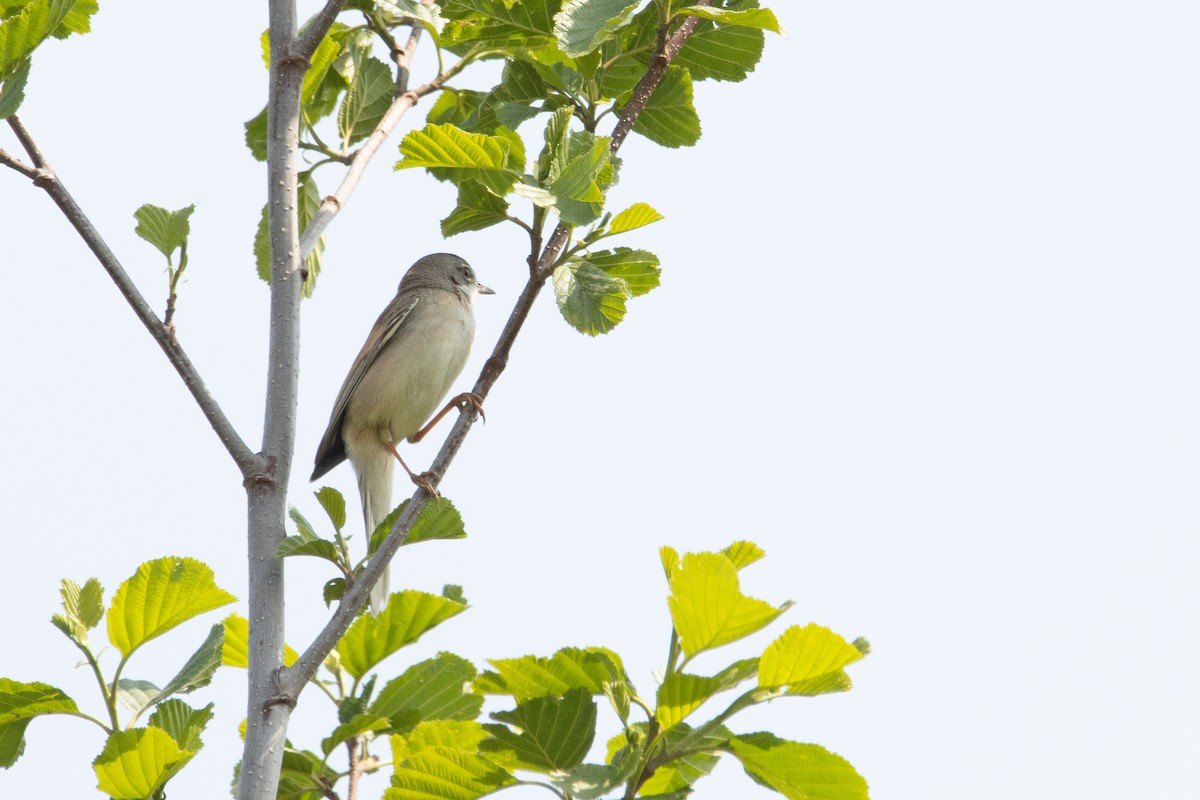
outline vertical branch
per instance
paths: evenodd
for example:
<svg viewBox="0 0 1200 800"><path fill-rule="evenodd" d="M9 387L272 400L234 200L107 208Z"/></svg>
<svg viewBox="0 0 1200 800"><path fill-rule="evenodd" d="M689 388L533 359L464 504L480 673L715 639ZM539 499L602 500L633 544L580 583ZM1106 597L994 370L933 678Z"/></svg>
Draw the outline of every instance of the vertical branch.
<svg viewBox="0 0 1200 800"><path fill-rule="evenodd" d="M286 732L294 702L279 701L277 677L282 665L284 642L284 585L282 563L274 554L285 533L286 493L294 447L298 387L299 319L302 278L298 217L297 161L300 124L301 87L311 50L343 4L335 0L326 5L309 35L316 41L298 42L295 0L269 0L270 81L268 104L267 184L271 261L270 324L267 384L262 452L268 466L262 477L246 482L248 499L249 653L247 728L238 789L238 800L273 800L277 794Z"/></svg>

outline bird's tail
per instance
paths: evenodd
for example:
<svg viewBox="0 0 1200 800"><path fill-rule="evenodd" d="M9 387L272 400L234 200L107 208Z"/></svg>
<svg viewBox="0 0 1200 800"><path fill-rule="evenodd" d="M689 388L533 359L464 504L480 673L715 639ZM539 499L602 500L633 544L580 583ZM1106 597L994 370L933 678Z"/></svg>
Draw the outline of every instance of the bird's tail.
<svg viewBox="0 0 1200 800"><path fill-rule="evenodd" d="M392 510L391 502L393 483L393 457L385 448L379 447L379 456L372 454L369 464L364 464L362 469L358 470L358 482L362 504L366 536L369 546L370 538L378 525ZM370 595L370 608L372 614L379 614L387 604L389 593L389 569L385 569L382 575L372 588Z"/></svg>

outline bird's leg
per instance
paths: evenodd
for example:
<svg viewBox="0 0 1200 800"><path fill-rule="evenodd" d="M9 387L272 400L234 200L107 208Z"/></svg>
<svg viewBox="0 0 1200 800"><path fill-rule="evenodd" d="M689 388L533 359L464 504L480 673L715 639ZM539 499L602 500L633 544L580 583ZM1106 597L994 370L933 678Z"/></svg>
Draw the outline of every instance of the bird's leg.
<svg viewBox="0 0 1200 800"><path fill-rule="evenodd" d="M408 438L409 442L416 443L422 440L427 433L452 409L457 408L464 411L468 406L474 407L486 424L486 419L482 406L482 397L476 393L464 392L454 397L420 430Z"/></svg>
<svg viewBox="0 0 1200 800"><path fill-rule="evenodd" d="M440 494L434 486L430 478L432 477L441 478L435 473L430 471L417 475L408 467L397 451L394 444L386 441L385 445L394 456L407 473L413 483L426 491L431 497L435 498L440 497Z"/></svg>

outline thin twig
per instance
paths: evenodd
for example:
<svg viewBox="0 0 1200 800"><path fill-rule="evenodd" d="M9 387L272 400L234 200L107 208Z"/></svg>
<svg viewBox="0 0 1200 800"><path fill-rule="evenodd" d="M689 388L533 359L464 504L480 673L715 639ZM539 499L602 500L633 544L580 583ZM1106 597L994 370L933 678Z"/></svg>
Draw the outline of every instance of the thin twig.
<svg viewBox="0 0 1200 800"><path fill-rule="evenodd" d="M325 230L356 188L369 163L390 135L406 112L422 97L441 88L444 82L460 72L466 65L464 61L460 61L438 77L414 90L404 92L401 96L395 99L380 122L351 158L349 168L337 190L331 195L324 198L320 207L301 235L300 244L302 256L307 257L315 247Z"/></svg>
<svg viewBox="0 0 1200 800"><path fill-rule="evenodd" d="M27 165L19 159L0 149L0 163L11 168L32 180L36 180L39 176L39 172L37 168Z"/></svg>
<svg viewBox="0 0 1200 800"><path fill-rule="evenodd" d="M304 36L297 44L298 54L304 58L309 59L330 29L337 16L342 10L346 4L347 0L330 0L313 19Z"/></svg>
<svg viewBox="0 0 1200 800"><path fill-rule="evenodd" d="M253 475L262 470L259 457L247 446L212 395L184 350L157 316L78 203L54 173L32 135L17 116L8 117L8 122L37 167L34 182L49 195L97 258L144 326L159 345L181 378L222 443L245 476Z"/></svg>
<svg viewBox="0 0 1200 800"><path fill-rule="evenodd" d="M654 56L646 73L635 88L629 101L621 112L621 117L612 134L612 153L620 148L635 122L664 75L670 63L676 56L699 23L700 17L688 16L674 33L663 42ZM691 5L695 7L711 6L713 0L699 0Z"/></svg>

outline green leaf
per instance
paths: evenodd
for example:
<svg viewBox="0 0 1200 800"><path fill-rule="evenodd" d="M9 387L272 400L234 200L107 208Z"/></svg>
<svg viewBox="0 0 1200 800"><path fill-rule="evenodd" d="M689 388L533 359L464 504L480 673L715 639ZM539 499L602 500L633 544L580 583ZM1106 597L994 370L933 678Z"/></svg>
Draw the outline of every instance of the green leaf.
<svg viewBox="0 0 1200 800"><path fill-rule="evenodd" d="M382 119L392 102L395 85L390 69L381 61L354 50L354 75L338 113L338 127L345 147L364 139L371 133Z"/></svg>
<svg viewBox="0 0 1200 800"><path fill-rule="evenodd" d="M476 675L476 670L467 660L449 653L441 653L434 658L415 664L385 686L370 706L369 713L390 718L393 728L404 729L410 728L425 720L474 720L482 710L483 697L470 691L467 685Z"/></svg>
<svg viewBox="0 0 1200 800"><path fill-rule="evenodd" d="M633 758L624 758L617 764L599 764L585 763L550 776L551 782L570 797L579 800L598 800L624 784L633 776L637 766L637 760Z"/></svg>
<svg viewBox="0 0 1200 800"><path fill-rule="evenodd" d="M390 787L383 793L384 800L476 800L516 781L510 773L483 756L445 747L433 746L424 748L395 765Z"/></svg>
<svg viewBox="0 0 1200 800"><path fill-rule="evenodd" d="M240 668L247 668L249 661L248 643L249 631L249 623L247 619L237 614L233 614L222 621L223 632L221 652L221 665ZM291 666L298 658L298 654L289 646L285 644L284 649L284 666Z"/></svg>
<svg viewBox="0 0 1200 800"><path fill-rule="evenodd" d="M694 80L713 80L737 82L745 79L755 68L762 56L765 38L762 30L726 25L715 25L710 21L704 20L698 25L676 57L673 63L688 70ZM731 3L730 9L753 9L757 5L751 2Z"/></svg>
<svg viewBox="0 0 1200 800"><path fill-rule="evenodd" d="M262 111L244 124L245 132L245 142L253 157L259 161L265 161L267 156L267 110L264 106Z"/></svg>
<svg viewBox="0 0 1200 800"><path fill-rule="evenodd" d="M623 319L626 311L626 301L630 294L629 287L623 279L613 276L585 261L571 261L554 269L553 277L556 299L564 319L578 331L591 336L609 332Z"/></svg>
<svg viewBox="0 0 1200 800"><path fill-rule="evenodd" d="M435 38L439 37L446 23L446 19L440 15L438 6L434 4L426 4L413 0L375 0L375 4L381 11L386 12L389 25L400 24L402 19L415 19L425 27Z"/></svg>
<svg viewBox="0 0 1200 800"><path fill-rule="evenodd" d="M583 260L598 268L610 276L618 278L624 281L631 297L642 296L660 285L661 269L658 268L659 260L657 256L647 251L620 247L610 251L597 251L584 256Z"/></svg>
<svg viewBox="0 0 1200 800"><path fill-rule="evenodd" d="M850 689L849 679L843 671L844 667L864 657L857 648L829 629L815 623L804 626L792 626L766 648L760 660L758 678L759 687L765 689L786 686L789 694L808 695Z"/></svg>
<svg viewBox="0 0 1200 800"><path fill-rule="evenodd" d="M351 739L359 737L369 732L377 732L387 730L390 726L388 718L381 716L365 714L357 714L351 718L349 722L337 726L329 736L322 740L321 746L323 754L328 757L337 746Z"/></svg>
<svg viewBox="0 0 1200 800"><path fill-rule="evenodd" d="M848 761L818 745L798 743L780 739L769 733L761 732L733 737L729 743L731 751L741 762L744 769L753 779L792 800L868 800L868 785Z"/></svg>
<svg viewBox="0 0 1200 800"><path fill-rule="evenodd" d="M234 602L237 598L215 585L212 571L207 565L190 558L166 557L142 564L136 573L118 588L107 616L108 640L127 658L137 647L198 615Z"/></svg>
<svg viewBox="0 0 1200 800"><path fill-rule="evenodd" d="M355 678L361 678L376 665L401 647L416 641L422 634L448 619L466 610L467 606L440 596L414 590L407 590L391 595L385 609L376 616L366 615L358 618L338 643L337 650L342 659L343 668Z"/></svg>
<svg viewBox="0 0 1200 800"><path fill-rule="evenodd" d="M9 768L16 762L23 753L25 744L24 733L30 721L28 718L0 726L0 768Z"/></svg>
<svg viewBox="0 0 1200 800"><path fill-rule="evenodd" d="M336 530L344 529L346 522L346 502L341 493L330 487L323 487L314 494L316 498L326 513Z"/></svg>
<svg viewBox="0 0 1200 800"><path fill-rule="evenodd" d="M99 782L98 789L115 800L143 800L156 792L191 759L193 752L181 749L168 733L156 726L116 732L110 735L101 754L92 763Z"/></svg>
<svg viewBox="0 0 1200 800"><path fill-rule="evenodd" d="M734 688L741 683L753 677L758 673L759 658L750 658L737 661L714 676L720 685L719 691L724 691Z"/></svg>
<svg viewBox="0 0 1200 800"><path fill-rule="evenodd" d="M194 752L199 751L202 747L200 736L213 715L214 704L210 703L201 709L195 709L178 699L171 699L160 703L147 721L150 726L164 730L179 744L182 749Z"/></svg>
<svg viewBox="0 0 1200 800"><path fill-rule="evenodd" d="M671 148L694 145L700 137L701 129L698 115L693 104L692 79L686 68L671 64L634 124L633 130L660 145Z"/></svg>
<svg viewBox="0 0 1200 800"><path fill-rule="evenodd" d="M328 608L335 602L339 601L344 595L346 587L346 578L338 577L329 580L323 587L322 594L322 598Z"/></svg>
<svg viewBox="0 0 1200 800"><path fill-rule="evenodd" d="M505 195L520 174L509 168L509 156L513 141L508 137L466 132L452 124L430 125L418 130L411 131L400 144L401 160L395 165L396 169L419 167L467 172L459 178L473 178L498 195Z"/></svg>
<svg viewBox="0 0 1200 800"><path fill-rule="evenodd" d="M447 0L442 5L442 14L450 20L442 32L442 45L459 51L462 45L470 44L480 48L511 50L536 50L554 45L556 41L553 35L553 15L558 9L558 0L524 0L518 3L507 0Z"/></svg>
<svg viewBox="0 0 1200 800"><path fill-rule="evenodd" d="M777 34L784 33L773 11L769 9L753 8L738 10L725 8L703 7L689 7L679 9L677 14L695 16L710 20L716 21L724 25L747 27L770 31Z"/></svg>
<svg viewBox="0 0 1200 800"><path fill-rule="evenodd" d="M681 565L669 578L670 593L668 603L674 626L680 637L683 650L689 658L701 652L738 640L766 626L792 605L790 601L777 608L763 601L748 597L741 592L736 566L724 553L688 553L683 556Z"/></svg>
<svg viewBox="0 0 1200 800"><path fill-rule="evenodd" d="M391 736L394 760L398 763L426 748L439 747L460 752L474 754L478 753L480 744L488 735L481 724L473 720L428 720L420 723L407 733Z"/></svg>
<svg viewBox="0 0 1200 800"><path fill-rule="evenodd" d="M298 538L306 542L320 539L315 528L299 510L294 506L289 506L288 510L288 514L298 531Z"/></svg>
<svg viewBox="0 0 1200 800"><path fill-rule="evenodd" d="M404 542L405 546L432 540L445 540L466 538L467 534L461 516L450 500L444 497L438 497L429 501L412 526ZM410 501L406 500L389 514L377 527L371 538L369 553L374 553L385 539L397 519L404 511Z"/></svg>
<svg viewBox="0 0 1200 800"><path fill-rule="evenodd" d="M640 0L568 0L556 16L554 32L565 55L575 58L591 52L613 36L617 31L628 23L633 14L641 4Z"/></svg>
<svg viewBox="0 0 1200 800"><path fill-rule="evenodd" d="M268 208L264 203L254 238L253 245L253 251L258 277L263 281L269 284L271 279L270 244L268 227L269 225Z"/></svg>
<svg viewBox="0 0 1200 800"><path fill-rule="evenodd" d="M566 147L561 140L554 143L547 184L547 188L555 195L555 207L562 221L577 225L587 224L598 218L603 211L604 193L614 178L615 161L611 153L609 137L599 137L586 132L570 132L566 138Z"/></svg>
<svg viewBox="0 0 1200 800"><path fill-rule="evenodd" d="M301 102L303 112L310 123L325 115L315 102L319 90L324 82L327 74L341 50L340 44L330 35L326 35L319 44L309 60L309 67L306 72L301 86Z"/></svg>
<svg viewBox="0 0 1200 800"><path fill-rule="evenodd" d="M619 234L651 224L665 218L660 213L646 203L639 202L620 212L612 220L608 229L608 234Z"/></svg>
<svg viewBox="0 0 1200 800"><path fill-rule="evenodd" d="M541 658L531 655L510 659L488 660L496 671L482 675L476 682L476 688L484 693L511 695L519 702L545 695L562 695L572 689L581 689L592 695L604 693L606 685L626 682L624 669L619 656L606 648L568 648L559 649L551 658Z"/></svg>
<svg viewBox="0 0 1200 800"><path fill-rule="evenodd" d="M28 56L48 37L64 38L71 33L83 33L90 29L89 17L99 9L95 0L31 0L16 13L0 21L0 79L5 82L20 70L28 68Z"/></svg>
<svg viewBox="0 0 1200 800"><path fill-rule="evenodd" d="M119 703L136 715L146 708L153 704L160 695L162 691L157 685L150 681L122 678L118 681L118 687L116 695Z"/></svg>
<svg viewBox="0 0 1200 800"><path fill-rule="evenodd" d="M322 758L307 750L297 750L289 746L285 746L282 762L279 787L277 795L278 800L314 800L325 797L329 787L334 785L340 777L337 772L325 764Z"/></svg>
<svg viewBox="0 0 1200 800"><path fill-rule="evenodd" d="M693 784L712 771L719 759L713 751L722 747L732 734L723 726L715 725L706 733L702 733L683 722L664 733L664 748L666 752L687 752L684 756L670 760L658 768L654 773L640 788L638 796L646 798L657 797L685 797ZM613 762L621 757L621 750L628 747L628 740L625 733L620 733L607 742L608 759ZM647 723L638 723L630 727L638 731L643 739L647 734Z"/></svg>
<svg viewBox="0 0 1200 800"><path fill-rule="evenodd" d="M134 215L138 222L135 231L137 235L157 248L170 262L173 252L184 244L190 232L189 218L196 208L194 204L175 211L169 211L161 207L145 204L135 211Z"/></svg>
<svg viewBox="0 0 1200 800"><path fill-rule="evenodd" d="M0 677L0 726L23 720L27 720L39 715L64 713L71 714L79 712L75 702L60 689L43 683L23 683Z"/></svg>
<svg viewBox="0 0 1200 800"><path fill-rule="evenodd" d="M485 726L499 743L514 752L523 766L539 771L551 771L571 769L581 763L594 739L597 709L587 689L571 689L561 697L547 696L534 698L519 704L514 710L491 713L491 717L516 729L500 726Z"/></svg>
<svg viewBox="0 0 1200 800"><path fill-rule="evenodd" d="M319 189L311 171L299 175L299 185L298 227L301 232L306 228L319 211L322 201ZM309 255L305 259L306 272L301 289L303 297L311 297L318 276L321 270L324 245L324 235L322 235Z"/></svg>
<svg viewBox="0 0 1200 800"><path fill-rule="evenodd" d="M97 579L91 578L81 587L73 581L65 578L61 583L60 593L62 597L63 614L55 614L52 618L52 622L71 639L83 645L87 644L87 631L95 627L103 618L104 611L103 596L103 588Z"/></svg>
<svg viewBox="0 0 1200 800"><path fill-rule="evenodd" d="M209 634L176 675L163 688L159 702L172 695L180 693L187 694L199 688L209 685L216 670L221 665L225 634L225 627L223 623L216 623L210 630Z"/></svg>
<svg viewBox="0 0 1200 800"><path fill-rule="evenodd" d="M655 716L664 731L678 724L710 697L721 689L721 681L714 677L707 677L682 673L673 673L666 678L658 689Z"/></svg>
<svg viewBox="0 0 1200 800"><path fill-rule="evenodd" d="M336 545L332 542L322 539L309 540L302 536L291 536L281 541L276 551L275 558L283 558L299 556L311 556L321 558L341 566L340 554Z"/></svg>
<svg viewBox="0 0 1200 800"><path fill-rule="evenodd" d="M267 205L264 205L255 234L253 246L257 275L265 282L270 283L271 277L270 242L268 230L269 221ZM319 190L310 172L301 174L299 185L298 227L302 232L319 210L321 201ZM306 276L302 287L302 296L310 298L321 268L324 245L323 234L305 261Z"/></svg>
<svg viewBox="0 0 1200 800"><path fill-rule="evenodd" d="M740 570L761 559L766 555L765 551L752 542L746 541L737 541L720 551L733 562L736 568Z"/></svg>
<svg viewBox="0 0 1200 800"><path fill-rule="evenodd" d="M460 184L456 208L440 222L442 235L447 238L460 233L485 229L506 220L509 207L507 202L473 181L467 181Z"/></svg>
<svg viewBox="0 0 1200 800"><path fill-rule="evenodd" d="M0 119L5 119L18 111L20 106L24 99L24 92L28 79L31 63L31 59L27 58L17 64L13 68L7 78L3 79L0 89Z"/></svg>

